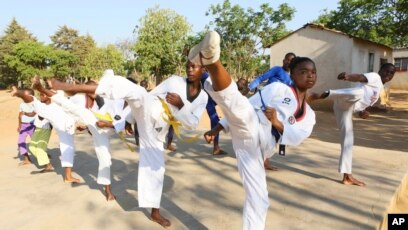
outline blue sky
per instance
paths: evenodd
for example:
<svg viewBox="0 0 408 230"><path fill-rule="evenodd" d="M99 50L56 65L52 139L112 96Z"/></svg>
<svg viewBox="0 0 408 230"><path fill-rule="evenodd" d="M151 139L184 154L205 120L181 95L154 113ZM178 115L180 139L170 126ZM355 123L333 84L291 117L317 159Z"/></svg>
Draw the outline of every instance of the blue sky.
<svg viewBox="0 0 408 230"><path fill-rule="evenodd" d="M162 8L167 8L175 11L179 14L185 16L187 20L192 26L194 32L200 31L213 19L209 16L205 16L205 12L209 9L210 5L224 2L221 0L112 0L71 0L67 1L47 0L9 0L1 2L0 25L0 35L3 35L6 28L14 16L22 27L23 26L36 36L39 40L46 43L50 42L49 36L53 35L57 31L59 26L67 25L69 27L78 30L81 35L88 33L94 38L99 45L104 45L110 43L114 43L124 39L129 39L133 37L132 32L134 28L138 23L140 18L145 15L147 9L151 8L158 4ZM262 3L267 3L275 9L282 3L288 3L291 7L295 7L296 11L294 19L286 24L289 29L294 30L315 19L321 14L323 9L327 9L332 10L337 8L337 0L310 0L306 1L292 0L273 0L267 1L263 0L229 0L233 4L238 4L244 8L252 7L257 10Z"/></svg>

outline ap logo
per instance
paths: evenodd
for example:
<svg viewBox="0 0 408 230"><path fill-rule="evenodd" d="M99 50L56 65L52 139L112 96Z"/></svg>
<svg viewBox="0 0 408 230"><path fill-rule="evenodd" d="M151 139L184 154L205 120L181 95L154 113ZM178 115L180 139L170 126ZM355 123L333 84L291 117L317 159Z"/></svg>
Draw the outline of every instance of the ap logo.
<svg viewBox="0 0 408 230"><path fill-rule="evenodd" d="M388 230L393 230L408 229L408 214L388 214Z"/></svg>

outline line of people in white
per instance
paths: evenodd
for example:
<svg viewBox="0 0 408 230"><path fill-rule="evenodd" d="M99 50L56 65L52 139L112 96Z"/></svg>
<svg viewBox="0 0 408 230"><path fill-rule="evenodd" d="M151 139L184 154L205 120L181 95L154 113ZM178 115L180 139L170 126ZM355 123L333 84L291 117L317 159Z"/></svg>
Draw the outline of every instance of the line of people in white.
<svg viewBox="0 0 408 230"><path fill-rule="evenodd" d="M86 125L93 138L95 149L99 163L97 183L104 185L107 200L115 200L110 187L110 176L111 156L109 148L109 132L123 130L126 122L137 122L137 127L140 137L140 157L138 179L138 199L140 207L152 208L151 219L164 227L170 226L171 222L160 214L160 202L162 193L165 167L163 143L169 127L169 117L174 117L184 129L196 129L207 102L207 92L220 107L225 116L216 127L204 134L205 139L210 143L221 130L231 133L233 146L236 156L238 168L246 194L246 198L243 210L243 229L265 229L265 222L269 203L264 164L265 160L273 155L276 144L297 146L310 135L316 122L314 110L307 103L312 100L330 98L335 100L334 109L342 134L342 150L339 172L344 174L343 184L365 185L351 176L351 165L353 140L352 131L352 114L355 110L366 117L366 107L373 105L378 99L382 84L392 79L395 69L392 64L383 65L379 73L357 74L340 74L337 79L360 82L360 86L350 89L330 90L320 95L307 93L315 84L317 78L315 62L305 57L295 57L290 64L290 74L293 84L289 85L277 82L268 85L248 99L239 92L236 85L220 61L220 36L216 31L210 31L201 42L190 50L186 67L187 78L173 76L165 80L149 93L142 87L133 83L121 76L115 76L112 70L106 70L98 84L71 85L54 79L47 82L53 90L44 88L40 83L38 78L34 79L33 86L44 98L40 101L14 88L13 95L21 97L26 102L32 104L36 113L50 122L57 132L60 141L61 165L66 168L64 178L66 182L79 182L70 174L74 163L74 154L75 150L73 136L75 125L79 123ZM99 107L95 101L91 105L85 100L75 100L76 96L67 99L59 90L93 99L98 96L104 98L104 104ZM211 75L202 88L200 79L205 70ZM166 112L162 104L163 100L170 109ZM104 119L104 114L109 114L109 119Z"/></svg>

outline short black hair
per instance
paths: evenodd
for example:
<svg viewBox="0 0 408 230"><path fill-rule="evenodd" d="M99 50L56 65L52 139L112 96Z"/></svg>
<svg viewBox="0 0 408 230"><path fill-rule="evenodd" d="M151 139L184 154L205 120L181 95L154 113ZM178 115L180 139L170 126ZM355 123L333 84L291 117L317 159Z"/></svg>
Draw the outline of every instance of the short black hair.
<svg viewBox="0 0 408 230"><path fill-rule="evenodd" d="M286 53L284 57L287 58L289 56L294 56L296 59L296 57L295 53L291 52L287 53Z"/></svg>
<svg viewBox="0 0 408 230"><path fill-rule="evenodd" d="M296 66L300 64L301 63L306 62L310 62L314 64L315 66L315 62L309 58L307 57L295 57L291 62L289 66L291 73L296 67Z"/></svg>
<svg viewBox="0 0 408 230"><path fill-rule="evenodd" d="M380 70L384 69L388 67L392 67L395 68L395 65L391 63L385 63L381 65Z"/></svg>
<svg viewBox="0 0 408 230"><path fill-rule="evenodd" d="M127 77L125 78L135 84L138 84L137 80L134 79L130 77Z"/></svg>

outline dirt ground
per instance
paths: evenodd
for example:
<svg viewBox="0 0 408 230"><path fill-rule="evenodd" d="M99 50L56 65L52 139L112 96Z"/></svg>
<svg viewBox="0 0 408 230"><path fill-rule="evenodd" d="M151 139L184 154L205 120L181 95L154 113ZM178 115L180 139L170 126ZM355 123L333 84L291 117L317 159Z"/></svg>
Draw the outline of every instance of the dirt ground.
<svg viewBox="0 0 408 230"><path fill-rule="evenodd" d="M363 147L392 150L406 152L408 147L406 140L408 133L408 91L391 91L391 108L389 112L385 113L373 114L372 120L368 121L355 122L356 138L356 145ZM13 160L8 160L17 156L16 146L17 136L17 117L20 100L17 98L10 97L9 92L5 91L0 91L0 104L1 108L0 115L0 156L2 157L1 168L9 170L8 172L14 173L18 163L17 159ZM337 132L331 131L335 127L334 119L329 108L319 106L316 112L317 116L317 123L313 132L310 138L325 142L337 144L338 142ZM17 191L13 188L23 189L28 189L33 197L29 198L35 202L42 202L50 205L50 197L44 197L32 190L40 186L29 187L30 180L25 179L31 175L20 174L10 175L7 174L0 177L0 182L3 188L0 188L0 193L7 191L7 194L20 194L22 191ZM408 184L405 179L400 178L402 182L395 195L389 202L389 209L384 213L408 213ZM230 227L218 229L234 229L237 225L229 222L228 218L240 218L239 206L231 208L238 214L227 214L216 221ZM121 202L118 198L118 204L129 213L116 213L116 209L107 217L107 221L122 215L129 216L131 210L134 214L133 203ZM41 220L35 220L37 230L43 227L46 229L59 228L58 222L66 220L67 216L59 216L51 222L43 223L37 223ZM22 223L25 221L32 221L29 215L22 218L19 216L12 216L7 218L18 219L22 219L11 223L19 222L19 226L11 225L6 225L5 229L29 229L31 225ZM208 226L213 226L209 229L216 229L217 225L213 224L202 226L200 222L191 217L189 213L182 213L180 218L190 221L186 226L201 226L199 229L207 229ZM192 161L201 164L209 159L204 157L188 156L180 156L180 153L173 153L172 157L184 159L188 162ZM100 205L96 202L87 204L82 211L73 210L67 207L67 209L74 215L86 215L94 210L94 205ZM191 175L204 181L210 180L200 175L212 174L214 164L209 164L204 170ZM214 204L226 202L225 200L219 200L212 195L211 191L201 187L200 189L207 191L205 195L209 200L215 199ZM203 216L202 223L212 222L205 219L212 215L200 210L200 207L191 208ZM208 116L204 115L200 124L200 128L205 131L209 126ZM168 163L170 172L180 170L176 165L171 165L176 161L172 160ZM181 209L165 199L164 204L174 210ZM1 195L2 205L7 207L7 201L12 198ZM69 194L65 193L58 193L57 195L68 201ZM239 182L234 182L232 187L242 190ZM218 183L211 189L222 189L223 185ZM128 226L133 226L133 229L138 229L137 226L130 223L122 229L128 229ZM223 148L230 152L232 151L232 146L223 146ZM165 188L165 192L171 193L175 198L178 191L170 192ZM45 190L44 186L49 186L45 183L41 183L41 192ZM124 195L131 196L135 195L132 188L130 192ZM378 132L382 132L382 140L378 140ZM85 146L90 144L85 142L79 142L79 145ZM61 229L72 229L67 224ZM226 160L220 159L220 164L226 164ZM198 151L208 151L209 147L203 148ZM28 204L21 201L17 203L23 206ZM7 213L7 210L0 209L0 213ZM52 152L57 151L54 142ZM180 201L188 197L179 196ZM108 206L106 212L113 208L113 206ZM144 227L150 224L142 221ZM179 172L181 173L192 173L193 171ZM14 177L12 181L4 178ZM135 170L136 166L131 166L131 170ZM90 227L97 229L101 226L94 226ZM194 206L194 201L190 201L191 205ZM93 190L95 185L89 185ZM44 215L47 215L47 210L44 210ZM51 139L55 141L55 134ZM232 173L237 174L235 168ZM191 186L192 192L196 189ZM6 218L3 214L0 219ZM151 229L149 226L142 229ZM181 179L176 183L182 183ZM80 193L74 193L81 197ZM83 207L78 204L75 207ZM125 162L131 161L126 158ZM99 222L105 223L103 219ZM134 178L124 178L127 179L136 179ZM54 159L53 162L59 162ZM283 168L285 166L277 165ZM175 183L171 181L168 183ZM20 184L27 183L27 185Z"/></svg>

